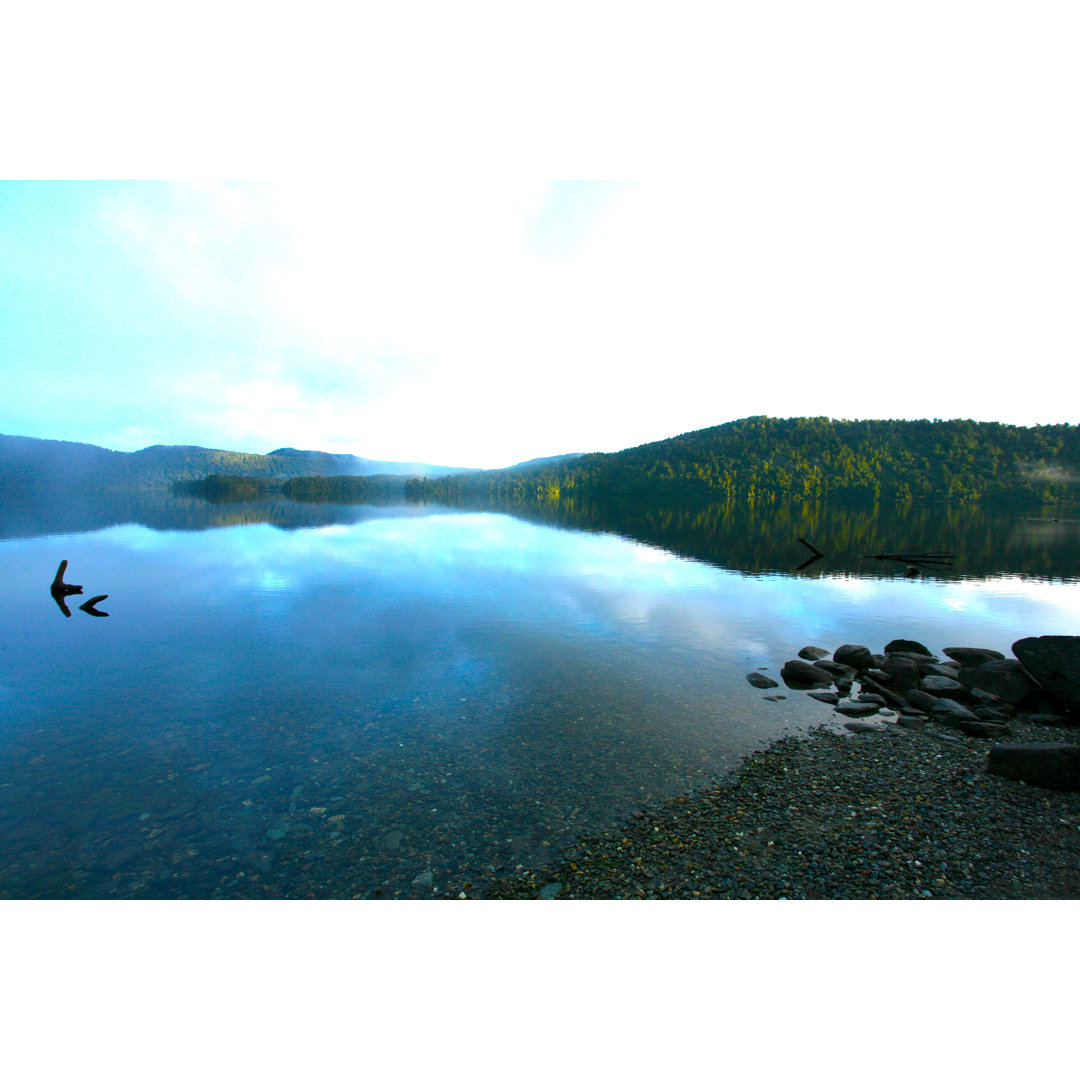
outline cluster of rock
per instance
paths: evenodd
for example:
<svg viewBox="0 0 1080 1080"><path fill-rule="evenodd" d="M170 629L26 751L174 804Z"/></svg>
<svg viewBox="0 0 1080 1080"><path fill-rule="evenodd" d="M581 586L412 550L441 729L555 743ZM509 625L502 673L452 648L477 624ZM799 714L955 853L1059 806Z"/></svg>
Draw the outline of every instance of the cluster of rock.
<svg viewBox="0 0 1080 1080"><path fill-rule="evenodd" d="M785 684L833 706L836 712L851 718L844 726L856 732L884 731L883 724L867 722L867 718L880 714L901 727L923 729L928 722L945 725L967 736L997 738L1011 735L1010 721L1047 725L1080 725L1080 636L1027 637L1012 644L1013 658L991 649L960 647L943 648L946 660L935 657L923 643L904 639L892 640L879 654L862 645L845 644L833 652L809 645L783 666L780 674ZM993 746L988 759L989 772L1058 790L1080 790L1080 747L1069 743L1006 743ZM756 671L746 676L752 685L765 689L780 685Z"/></svg>

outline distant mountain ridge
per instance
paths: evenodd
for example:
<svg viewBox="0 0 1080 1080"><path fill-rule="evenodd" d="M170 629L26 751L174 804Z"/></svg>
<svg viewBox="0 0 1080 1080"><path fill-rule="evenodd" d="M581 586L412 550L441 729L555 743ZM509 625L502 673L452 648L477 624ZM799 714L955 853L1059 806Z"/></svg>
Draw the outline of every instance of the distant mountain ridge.
<svg viewBox="0 0 1080 1080"><path fill-rule="evenodd" d="M166 487L178 482L188 482L216 474L285 479L302 476L387 475L436 477L469 471L456 467L368 459L350 455L282 447L266 455L250 454L193 446L155 445L134 452L114 451L91 444L0 434L0 493L30 493L64 488L91 488L112 490L148 486Z"/></svg>

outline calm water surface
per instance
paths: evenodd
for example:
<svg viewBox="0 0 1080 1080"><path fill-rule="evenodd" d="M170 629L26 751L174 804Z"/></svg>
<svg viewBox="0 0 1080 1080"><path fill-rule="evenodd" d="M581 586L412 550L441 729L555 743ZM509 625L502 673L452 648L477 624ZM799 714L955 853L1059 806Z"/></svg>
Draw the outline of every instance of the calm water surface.
<svg viewBox="0 0 1080 1080"><path fill-rule="evenodd" d="M1020 542L1008 572L981 575L907 578L899 564L796 573L803 551L786 532L790 569L749 572L667 550L652 525L648 540L497 513L404 506L293 509L287 526L261 523L177 530L131 523L49 534L49 527L7 529L0 551L4 598L0 637L0 897L138 898L440 896L497 871L552 862L575 836L722 774L768 740L833 720L829 709L793 690L774 703L744 680L759 667L773 673L804 644L866 643L877 650L893 636L916 637L931 647L979 645L1007 651L1018 636L1078 632L1080 592L1075 576L1025 573L1024 553L1074 552L1076 534L1051 523L1005 523ZM69 559L68 581L85 586L66 619L47 590L60 559ZM76 605L101 592L109 618L92 618ZM671 548L687 550L683 527Z"/></svg>

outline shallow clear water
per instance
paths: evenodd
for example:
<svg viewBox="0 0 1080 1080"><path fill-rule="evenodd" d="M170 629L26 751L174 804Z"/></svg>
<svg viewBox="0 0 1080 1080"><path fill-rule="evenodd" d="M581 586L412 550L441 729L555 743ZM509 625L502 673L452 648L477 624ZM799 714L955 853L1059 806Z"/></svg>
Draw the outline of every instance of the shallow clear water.
<svg viewBox="0 0 1080 1080"><path fill-rule="evenodd" d="M0 897L271 897L434 896L496 870L552 861L575 835L724 773L766 741L833 720L829 709L793 690L754 691L744 675L761 667L773 674L805 644L865 643L877 650L894 636L915 637L930 646L979 645L1007 651L1019 636L1078 631L1080 584L1013 573L980 579L739 572L612 533L579 531L503 514L403 506L343 508L336 522L286 528L261 523L178 531L132 524L0 541L4 602L0 622ZM66 619L47 589L61 559L69 560L67 581L85 586ZM109 618L92 618L76 605L101 592Z"/></svg>

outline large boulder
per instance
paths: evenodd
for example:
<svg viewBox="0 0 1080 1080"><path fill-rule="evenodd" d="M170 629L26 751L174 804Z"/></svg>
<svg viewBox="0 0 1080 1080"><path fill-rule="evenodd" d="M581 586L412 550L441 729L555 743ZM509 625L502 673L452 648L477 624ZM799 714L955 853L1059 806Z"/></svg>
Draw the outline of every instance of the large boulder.
<svg viewBox="0 0 1080 1080"><path fill-rule="evenodd" d="M971 690L980 689L988 692L1011 704L1016 704L1031 696L1038 689L1035 683L1019 661L1014 659L1006 659L987 662L977 666L969 666L961 667L958 676L960 682Z"/></svg>
<svg viewBox="0 0 1080 1080"><path fill-rule="evenodd" d="M929 675L922 679L919 685L920 690L937 698L948 698L956 700L961 700L967 697L967 691L961 683L949 677L937 675Z"/></svg>
<svg viewBox="0 0 1080 1080"><path fill-rule="evenodd" d="M1043 788L1066 791L1080 791L1080 746L1058 743L1011 743L994 745L988 755L987 772Z"/></svg>
<svg viewBox="0 0 1080 1080"><path fill-rule="evenodd" d="M1080 715L1080 636L1068 635L1046 635L1021 639L1012 644L1013 652L1033 678L1056 700L1071 713Z"/></svg>
<svg viewBox="0 0 1080 1080"><path fill-rule="evenodd" d="M861 645L843 644L833 654L833 662L854 668L858 671L864 671L874 666L873 655L867 647Z"/></svg>
<svg viewBox="0 0 1080 1080"><path fill-rule="evenodd" d="M889 655L883 670L890 680L890 685L894 690L901 691L915 688L920 680L920 669L917 661L905 656L897 656Z"/></svg>

